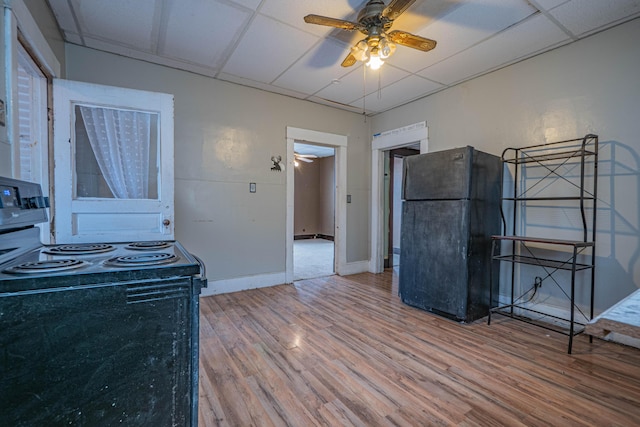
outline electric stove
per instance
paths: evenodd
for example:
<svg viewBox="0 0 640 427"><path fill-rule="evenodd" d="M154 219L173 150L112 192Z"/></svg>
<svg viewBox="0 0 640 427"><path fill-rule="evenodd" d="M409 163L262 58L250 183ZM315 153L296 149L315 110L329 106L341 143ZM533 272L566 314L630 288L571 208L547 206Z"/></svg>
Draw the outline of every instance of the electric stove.
<svg viewBox="0 0 640 427"><path fill-rule="evenodd" d="M206 281L204 265L177 241L102 243L77 243L45 246L40 243L37 224L47 221L46 209L48 202L42 195L40 185L0 177L0 403L0 425L71 425L196 426L198 415L199 294Z"/></svg>

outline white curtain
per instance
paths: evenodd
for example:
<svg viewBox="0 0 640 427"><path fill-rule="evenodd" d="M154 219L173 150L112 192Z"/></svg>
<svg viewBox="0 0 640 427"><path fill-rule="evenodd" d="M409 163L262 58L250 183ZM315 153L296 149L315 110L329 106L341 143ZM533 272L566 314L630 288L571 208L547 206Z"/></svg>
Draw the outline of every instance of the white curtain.
<svg viewBox="0 0 640 427"><path fill-rule="evenodd" d="M125 199L143 199L148 198L148 190L150 138L150 113L94 107L80 106L81 115L85 125L90 143L103 176L109 187L116 198Z"/></svg>

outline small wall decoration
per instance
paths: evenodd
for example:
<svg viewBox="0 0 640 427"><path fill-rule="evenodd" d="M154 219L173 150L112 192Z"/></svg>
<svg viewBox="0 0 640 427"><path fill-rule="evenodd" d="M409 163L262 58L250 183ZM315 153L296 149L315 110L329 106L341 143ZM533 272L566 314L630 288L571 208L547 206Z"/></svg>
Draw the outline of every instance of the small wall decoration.
<svg viewBox="0 0 640 427"><path fill-rule="evenodd" d="M272 155L271 160L273 162L273 166L271 168L272 171L275 171L280 172L284 170L284 166L282 163L282 157L280 156L273 156Z"/></svg>

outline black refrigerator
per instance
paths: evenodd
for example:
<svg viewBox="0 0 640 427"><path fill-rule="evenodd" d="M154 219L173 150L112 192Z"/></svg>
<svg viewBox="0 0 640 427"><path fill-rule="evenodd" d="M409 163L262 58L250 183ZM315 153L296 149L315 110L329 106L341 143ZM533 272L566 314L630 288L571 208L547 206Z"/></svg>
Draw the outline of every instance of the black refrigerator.
<svg viewBox="0 0 640 427"><path fill-rule="evenodd" d="M499 157L467 147L459 148L407 157L404 162L399 284L399 294L404 303L462 322L470 322L487 315L490 307L497 304L489 302L489 287L493 286L494 295L498 295L498 275L494 275L494 281L490 285L491 235L500 235L500 204L502 189L502 163Z"/></svg>

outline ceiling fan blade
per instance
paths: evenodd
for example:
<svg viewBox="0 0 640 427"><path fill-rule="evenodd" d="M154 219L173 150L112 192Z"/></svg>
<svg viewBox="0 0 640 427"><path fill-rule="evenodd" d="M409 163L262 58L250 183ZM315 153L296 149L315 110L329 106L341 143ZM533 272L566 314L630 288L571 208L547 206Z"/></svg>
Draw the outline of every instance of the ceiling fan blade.
<svg viewBox="0 0 640 427"><path fill-rule="evenodd" d="M301 154L295 153L295 156L301 158L318 158L318 156L313 154Z"/></svg>
<svg viewBox="0 0 640 427"><path fill-rule="evenodd" d="M421 37L404 31L395 30L388 33L387 36L392 42L405 46L426 52L431 50L436 47L437 42L433 40Z"/></svg>
<svg viewBox="0 0 640 427"><path fill-rule="evenodd" d="M311 159L300 157L295 158L300 161L307 162L307 163L311 163L314 161Z"/></svg>
<svg viewBox="0 0 640 427"><path fill-rule="evenodd" d="M304 22L312 24L321 25L333 27L351 31L352 30L360 29L360 25L356 23L344 20L317 15L311 14L304 17Z"/></svg>
<svg viewBox="0 0 640 427"><path fill-rule="evenodd" d="M353 54L351 53L349 53L346 58L345 58L341 64L342 67L349 67L355 64L357 61Z"/></svg>
<svg viewBox="0 0 640 427"><path fill-rule="evenodd" d="M409 7L416 1L414 0L392 0L389 4L384 10L382 14L386 17L391 20L395 20L399 16Z"/></svg>

